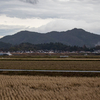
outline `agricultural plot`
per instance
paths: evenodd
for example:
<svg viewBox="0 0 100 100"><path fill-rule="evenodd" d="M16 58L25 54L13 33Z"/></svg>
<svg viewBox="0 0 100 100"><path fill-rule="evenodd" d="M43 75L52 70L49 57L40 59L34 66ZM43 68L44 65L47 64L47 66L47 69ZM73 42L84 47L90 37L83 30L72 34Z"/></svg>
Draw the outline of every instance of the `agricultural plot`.
<svg viewBox="0 0 100 100"><path fill-rule="evenodd" d="M98 71L99 70L100 72L100 61L94 61L96 60L91 61L85 60L87 61L82 60L74 61L73 60L69 61L57 61L53 60L55 61L0 61L0 69L22 69L37 70L85 70L89 71L87 70L93 71L91 70L96 71Z"/></svg>
<svg viewBox="0 0 100 100"><path fill-rule="evenodd" d="M93 77L95 78L87 77L89 78L83 77L58 77L38 76L14 76L0 75L0 100L100 100L100 77Z"/></svg>

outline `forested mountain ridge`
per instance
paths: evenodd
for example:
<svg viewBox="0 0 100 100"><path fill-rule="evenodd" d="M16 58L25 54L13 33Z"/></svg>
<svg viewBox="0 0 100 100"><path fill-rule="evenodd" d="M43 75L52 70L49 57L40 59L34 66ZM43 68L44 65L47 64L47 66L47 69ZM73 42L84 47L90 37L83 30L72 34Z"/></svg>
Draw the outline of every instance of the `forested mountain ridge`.
<svg viewBox="0 0 100 100"><path fill-rule="evenodd" d="M81 46L85 45L89 47L93 47L100 42L100 35L94 34L86 31L82 29L78 29L76 28L71 30L59 32L55 31L50 32L46 33L31 32L27 31L21 31L13 35L6 36L0 39L0 41L7 43L13 44L13 45L22 43L26 43L26 42L34 44L48 43L52 42L54 43L59 42L67 45L74 46L72 45Z"/></svg>

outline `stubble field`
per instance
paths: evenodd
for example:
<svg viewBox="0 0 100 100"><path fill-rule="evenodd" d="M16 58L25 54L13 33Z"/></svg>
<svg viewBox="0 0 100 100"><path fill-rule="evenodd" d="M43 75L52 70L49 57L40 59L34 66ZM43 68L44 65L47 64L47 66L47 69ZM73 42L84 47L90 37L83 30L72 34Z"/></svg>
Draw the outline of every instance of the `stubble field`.
<svg viewBox="0 0 100 100"><path fill-rule="evenodd" d="M0 75L0 100L100 100L100 77L66 77L57 77L39 76L16 76Z"/></svg>

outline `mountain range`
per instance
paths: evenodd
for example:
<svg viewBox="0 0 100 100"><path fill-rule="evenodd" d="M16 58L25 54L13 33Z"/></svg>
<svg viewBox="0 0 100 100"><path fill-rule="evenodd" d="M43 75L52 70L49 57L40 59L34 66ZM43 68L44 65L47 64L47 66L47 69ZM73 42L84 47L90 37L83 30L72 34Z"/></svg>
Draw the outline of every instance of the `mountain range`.
<svg viewBox="0 0 100 100"><path fill-rule="evenodd" d="M4 36L4 37L0 39L1 42L13 44L13 45L23 43L28 43L26 42L30 43L35 44L47 43L54 42L52 43L59 42L67 45L74 46L72 45L81 46L85 45L89 47L93 47L94 46L100 42L100 35L94 34L86 31L82 29L80 29L74 28L74 29L66 31L59 32L55 31L53 31L45 33L32 32L28 31L21 31L13 35Z"/></svg>

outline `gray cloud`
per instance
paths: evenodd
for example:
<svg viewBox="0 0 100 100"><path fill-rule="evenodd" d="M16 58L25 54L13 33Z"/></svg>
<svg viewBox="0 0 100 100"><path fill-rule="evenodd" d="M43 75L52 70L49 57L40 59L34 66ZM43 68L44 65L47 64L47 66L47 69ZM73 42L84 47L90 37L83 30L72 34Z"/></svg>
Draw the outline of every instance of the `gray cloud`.
<svg viewBox="0 0 100 100"><path fill-rule="evenodd" d="M27 27L19 26L10 26L4 25L0 25L0 36L10 35L14 34L19 31L27 29Z"/></svg>
<svg viewBox="0 0 100 100"><path fill-rule="evenodd" d="M32 4L37 4L38 2L38 0L20 0L20 1Z"/></svg>
<svg viewBox="0 0 100 100"><path fill-rule="evenodd" d="M74 28L82 28L86 30L87 31L92 32L90 33L100 34L100 26L99 28L100 24L99 22L97 23L98 22L92 23L93 22L89 23L81 20L77 21L75 20L61 19L56 19L55 21L51 21L51 22L47 24L35 29L33 27L33 30L31 28L31 31L34 31L34 30L40 32L44 33L45 32L54 31L58 30L56 31L65 31L70 30Z"/></svg>
<svg viewBox="0 0 100 100"><path fill-rule="evenodd" d="M35 31L40 31L44 32L49 31L56 30L60 31L74 28L75 27L83 28L89 31L96 33L100 33L100 0L8 0L0 0L0 16L5 15L8 17L13 18L18 18L22 20L22 19L31 19L36 18L45 20L46 19L50 19L54 20L45 25L44 24L37 28L27 28L27 29ZM18 29L14 27L12 28L16 30L22 29L26 29L26 27L24 25L23 28L19 26L20 28ZM1 28L0 34L0 36L2 32L4 34L3 30ZM33 26L29 26L25 25L28 27L32 27ZM36 22L34 23L33 21L33 24L36 24ZM10 29L8 30L10 30L9 32L12 30ZM24 21L21 21L21 22L22 23ZM11 26L10 24L9 28Z"/></svg>
<svg viewBox="0 0 100 100"><path fill-rule="evenodd" d="M8 16L23 18L28 18L26 17L30 18L35 17L42 18L46 19L44 18L56 18L73 19L78 20L82 19L87 21L91 20L91 16L93 16L92 19L93 20L95 21L95 19L97 20L99 19L95 18L100 16L100 8L99 10L100 6L100 2L99 4L100 1L96 0L80 0L82 1L78 0L39 0L39 3L38 0L14 0L16 1L9 0L9 3L8 0L4 0L6 1L6 3L2 2L0 8L1 9L0 14L6 14ZM31 4L38 3L35 5L31 5L28 3L33 3ZM27 2L26 5L24 2ZM23 1L23 2L19 2L22 1Z"/></svg>

